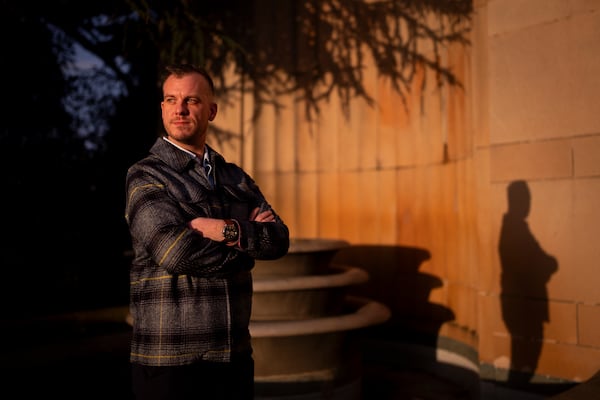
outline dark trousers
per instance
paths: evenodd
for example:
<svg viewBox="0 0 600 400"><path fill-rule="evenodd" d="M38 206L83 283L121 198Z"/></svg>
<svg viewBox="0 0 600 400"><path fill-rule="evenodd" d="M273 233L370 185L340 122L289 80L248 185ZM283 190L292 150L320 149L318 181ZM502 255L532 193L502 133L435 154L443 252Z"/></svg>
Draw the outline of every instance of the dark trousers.
<svg viewBox="0 0 600 400"><path fill-rule="evenodd" d="M245 356L228 363L209 362L203 361L184 366L164 367L145 366L136 364L131 364L132 382L132 389L135 400L252 400L254 396L254 363L251 356Z"/></svg>

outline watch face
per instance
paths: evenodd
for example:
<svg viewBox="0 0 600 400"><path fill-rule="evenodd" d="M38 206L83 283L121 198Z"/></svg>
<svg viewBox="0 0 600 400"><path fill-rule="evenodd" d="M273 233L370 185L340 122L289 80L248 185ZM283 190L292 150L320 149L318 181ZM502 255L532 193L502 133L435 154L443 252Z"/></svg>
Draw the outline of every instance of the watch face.
<svg viewBox="0 0 600 400"><path fill-rule="evenodd" d="M237 228L236 223L226 224L223 230L223 235L226 241L230 242L232 241L236 241L238 238L238 232Z"/></svg>

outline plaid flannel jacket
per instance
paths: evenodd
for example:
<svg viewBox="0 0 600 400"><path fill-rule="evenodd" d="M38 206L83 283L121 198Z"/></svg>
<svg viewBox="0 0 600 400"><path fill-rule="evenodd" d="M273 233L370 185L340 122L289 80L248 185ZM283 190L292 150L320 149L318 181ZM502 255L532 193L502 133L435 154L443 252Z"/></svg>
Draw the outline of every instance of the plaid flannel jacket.
<svg viewBox="0 0 600 400"><path fill-rule="evenodd" d="M235 164L227 163L221 155L208 146L209 158L214 167L216 187L212 189L201 160L183 151L162 138L158 138L147 157L132 165L127 172L125 218L130 231L134 256L130 268L130 311L133 321L130 361L134 363L157 366L171 366L188 364L198 360L229 362L233 354L251 351L249 328L252 298L252 282L251 271L255 259L276 259L286 254L289 247L289 230L274 210L276 221L272 223L260 223L248 220L249 212L256 207L271 208L251 177ZM232 247L203 237L188 227L188 222L197 216L238 219L241 237L239 246Z"/></svg>

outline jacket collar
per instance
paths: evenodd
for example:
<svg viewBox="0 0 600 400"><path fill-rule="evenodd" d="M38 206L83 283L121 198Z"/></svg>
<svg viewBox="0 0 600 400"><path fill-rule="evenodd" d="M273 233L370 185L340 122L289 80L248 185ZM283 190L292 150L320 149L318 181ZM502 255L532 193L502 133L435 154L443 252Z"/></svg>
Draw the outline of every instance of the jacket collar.
<svg viewBox="0 0 600 400"><path fill-rule="evenodd" d="M200 162L202 165L203 160L198 158L195 154L179 147L159 136L151 148L150 153L158 158L177 171L182 171L189 167L191 162ZM205 144L205 150L212 165L222 161L222 156L213 149L207 144Z"/></svg>

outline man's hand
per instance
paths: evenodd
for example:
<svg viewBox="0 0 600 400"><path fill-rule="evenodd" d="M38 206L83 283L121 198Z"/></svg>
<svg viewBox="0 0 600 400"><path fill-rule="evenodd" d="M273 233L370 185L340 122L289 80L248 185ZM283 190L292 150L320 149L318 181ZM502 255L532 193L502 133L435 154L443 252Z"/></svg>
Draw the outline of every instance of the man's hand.
<svg viewBox="0 0 600 400"><path fill-rule="evenodd" d="M202 217L197 217L189 222L189 226L196 231L200 233L203 237L220 242L224 240L222 230L225 223L224 219L218 219Z"/></svg>
<svg viewBox="0 0 600 400"><path fill-rule="evenodd" d="M258 207L254 209L253 209L249 217L250 221L263 222L275 222L275 218L271 210L268 210L261 212L259 207Z"/></svg>
<svg viewBox="0 0 600 400"><path fill-rule="evenodd" d="M224 219L218 219L202 217L198 217L190 221L189 226L196 231L200 233L204 237L219 242L223 241L223 235L222 230L225 223ZM256 222L275 222L275 218L272 211L268 210L260 212L260 208L256 207L250 214L249 219Z"/></svg>

